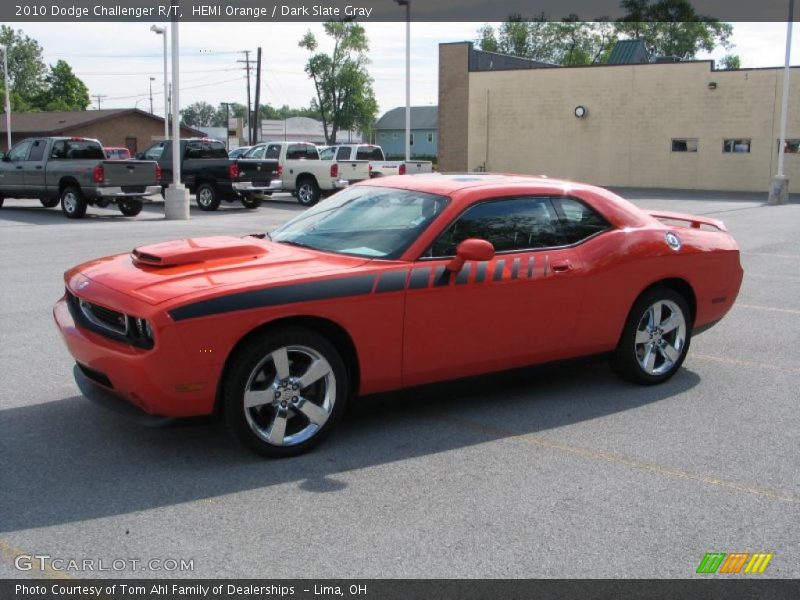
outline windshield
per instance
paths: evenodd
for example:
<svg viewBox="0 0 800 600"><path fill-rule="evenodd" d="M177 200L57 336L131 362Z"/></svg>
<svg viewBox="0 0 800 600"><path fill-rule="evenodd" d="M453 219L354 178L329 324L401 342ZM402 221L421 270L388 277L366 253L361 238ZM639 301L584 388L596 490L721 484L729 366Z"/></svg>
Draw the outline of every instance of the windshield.
<svg viewBox="0 0 800 600"><path fill-rule="evenodd" d="M336 147L327 147L319 149L320 160L326 161L327 160L333 160L336 151Z"/></svg>
<svg viewBox="0 0 800 600"><path fill-rule="evenodd" d="M307 247L318 250L371 258L398 259L405 251L443 210L449 199L445 197L421 192L370 186L356 186L340 192L294 218L271 234L273 241Z"/></svg>

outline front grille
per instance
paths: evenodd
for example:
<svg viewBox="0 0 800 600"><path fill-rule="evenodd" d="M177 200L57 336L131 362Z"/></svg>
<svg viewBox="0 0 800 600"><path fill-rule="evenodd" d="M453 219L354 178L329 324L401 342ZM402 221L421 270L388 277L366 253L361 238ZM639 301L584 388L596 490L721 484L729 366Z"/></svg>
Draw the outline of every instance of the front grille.
<svg viewBox="0 0 800 600"><path fill-rule="evenodd" d="M124 335L128 332L128 319L124 314L90 302L81 299L79 302L82 311L88 320L100 327L107 328L116 333Z"/></svg>

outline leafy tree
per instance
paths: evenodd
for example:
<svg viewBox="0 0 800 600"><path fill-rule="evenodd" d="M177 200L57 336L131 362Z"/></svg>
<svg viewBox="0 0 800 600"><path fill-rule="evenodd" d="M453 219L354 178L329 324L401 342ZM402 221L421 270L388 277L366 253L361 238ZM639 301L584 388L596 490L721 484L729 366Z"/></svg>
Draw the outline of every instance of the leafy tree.
<svg viewBox="0 0 800 600"><path fill-rule="evenodd" d="M313 33L308 31L298 45L312 53L304 69L314 83L317 97L312 100L311 108L320 114L328 144L336 143L338 131L357 127L368 132L377 115L378 109L372 86L373 81L365 67L370 63L367 54L369 45L364 28L359 24L349 21L330 21L323 24L326 35L333 39L334 48L331 54L318 52L318 43Z"/></svg>
<svg viewBox="0 0 800 600"><path fill-rule="evenodd" d="M721 59L719 60L717 64L720 69L725 70L733 70L741 68L741 61L739 55L726 55Z"/></svg>
<svg viewBox="0 0 800 600"><path fill-rule="evenodd" d="M44 79L44 90L39 94L36 104L42 110L63 110L67 111L76 110L86 110L91 102L87 87L73 72L71 67L64 60L59 60L56 65L50 67L50 71Z"/></svg>
<svg viewBox="0 0 800 600"><path fill-rule="evenodd" d="M618 31L628 37L643 40L650 56L667 56L679 58L683 60L692 59L701 51L711 52L718 46L725 48L731 48L729 40L733 30L732 26L709 16L697 14L689 0L623 0L621 6L628 11L627 15L617 22Z"/></svg>
<svg viewBox="0 0 800 600"><path fill-rule="evenodd" d="M31 108L34 103L33 99L41 93L47 68L42 58L42 49L37 41L24 34L22 30L15 31L10 26L0 25L0 44L5 45L8 50L8 62L9 76L12 92L12 110L25 110ZM4 91L4 82L0 77L0 90Z"/></svg>
<svg viewBox="0 0 800 600"><path fill-rule="evenodd" d="M191 127L195 127L212 126L216 120L217 112L214 106L204 101L200 101L189 105L180 111L182 122ZM222 117L224 122L224 111Z"/></svg>

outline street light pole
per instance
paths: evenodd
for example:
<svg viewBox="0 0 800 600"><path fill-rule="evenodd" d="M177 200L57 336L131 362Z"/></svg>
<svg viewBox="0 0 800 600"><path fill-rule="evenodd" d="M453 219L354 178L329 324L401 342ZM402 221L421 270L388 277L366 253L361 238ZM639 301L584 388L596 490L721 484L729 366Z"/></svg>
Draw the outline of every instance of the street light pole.
<svg viewBox="0 0 800 600"><path fill-rule="evenodd" d="M172 181L165 193L165 215L166 219L185 220L190 219L189 202L189 190L181 183L181 165L182 159L179 110L180 104L180 94L179 59L180 55L179 40L179 24L177 14L172 17L171 25L172 45L171 51L172 67L172 100L171 104L172 128L171 146L172 150Z"/></svg>
<svg viewBox="0 0 800 600"><path fill-rule="evenodd" d="M405 160L408 162L411 158L411 118L410 95L410 26L411 16L410 14L411 0L394 0L398 5L406 7L406 93L405 120Z"/></svg>
<svg viewBox="0 0 800 600"><path fill-rule="evenodd" d="M768 204L774 205L787 203L789 194L789 181L784 172L784 166L787 120L789 97L790 71L790 65L794 9L794 0L789 0L789 12L788 17L782 97L782 107L780 127L780 136L778 158L778 171L772 182L769 192Z"/></svg>
<svg viewBox="0 0 800 600"><path fill-rule="evenodd" d="M168 92L168 60L167 37L167 31L166 27L159 27L153 24L150 29L150 30L158 35L163 35L163 60L164 82L164 100L165 104L164 117L164 140L169 139L169 123Z"/></svg>
<svg viewBox="0 0 800 600"><path fill-rule="evenodd" d="M4 80L5 100L5 112L7 135L7 151L11 149L11 122L10 117L11 113L10 94L10 82L8 70L8 47L0 44L0 48L3 52Z"/></svg>

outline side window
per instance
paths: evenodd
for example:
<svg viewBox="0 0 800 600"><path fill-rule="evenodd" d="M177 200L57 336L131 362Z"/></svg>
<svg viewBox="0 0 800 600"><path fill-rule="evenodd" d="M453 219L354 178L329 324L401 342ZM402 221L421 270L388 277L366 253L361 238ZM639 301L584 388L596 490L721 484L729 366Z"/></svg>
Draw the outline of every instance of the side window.
<svg viewBox="0 0 800 600"><path fill-rule="evenodd" d="M29 155L27 159L28 161L32 161L39 162L43 159L46 146L46 141L41 140L34 141Z"/></svg>
<svg viewBox="0 0 800 600"><path fill-rule="evenodd" d="M164 152L164 146L163 142L155 145L146 150L144 154L145 159L150 160L159 160Z"/></svg>
<svg viewBox="0 0 800 600"><path fill-rule="evenodd" d="M201 157L208 159L220 159L218 158L227 159L228 157L227 152L223 143L216 141L209 142L203 142L201 146Z"/></svg>
<svg viewBox="0 0 800 600"><path fill-rule="evenodd" d="M280 157L281 147L280 145L275 145L275 144L267 147L265 158L270 159L277 159Z"/></svg>
<svg viewBox="0 0 800 600"><path fill-rule="evenodd" d="M436 241L432 247L430 255L434 257L454 256L458 244L468 238L478 238L490 241L498 252L557 246L561 244L559 238L559 222L550 198L541 197L537 198L516 198L484 202L471 207L452 224Z"/></svg>
<svg viewBox="0 0 800 600"><path fill-rule="evenodd" d="M561 240L560 245L569 245L577 243L600 232L610 228L609 223L598 213L586 204L572 198L563 198L554 200L562 215Z"/></svg>
<svg viewBox="0 0 800 600"><path fill-rule="evenodd" d="M203 158L203 152L202 143L197 141L191 141L187 142L186 151L186 159L198 159Z"/></svg>
<svg viewBox="0 0 800 600"><path fill-rule="evenodd" d="M302 159L306 159L306 154L305 147L301 145L290 145L287 149L286 155L286 159L291 160Z"/></svg>
<svg viewBox="0 0 800 600"><path fill-rule="evenodd" d="M349 147L341 147L337 150L336 159L338 161L345 161L350 159L350 154L351 152Z"/></svg>
<svg viewBox="0 0 800 600"><path fill-rule="evenodd" d="M65 159L66 157L67 146L65 141L58 141L53 144L51 152L50 159L55 160L61 159Z"/></svg>
<svg viewBox="0 0 800 600"><path fill-rule="evenodd" d="M319 153L315 145L307 144L305 146L305 158L308 160L319 160Z"/></svg>
<svg viewBox="0 0 800 600"><path fill-rule="evenodd" d="M26 160L32 145L32 141L25 141L15 146L10 150L9 155L9 159L13 162L22 161Z"/></svg>

